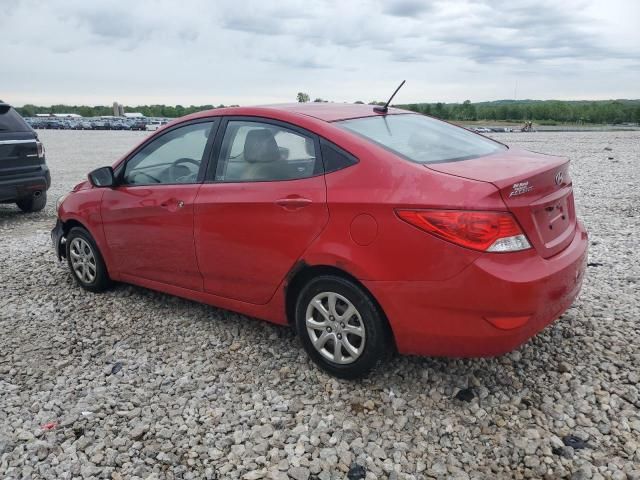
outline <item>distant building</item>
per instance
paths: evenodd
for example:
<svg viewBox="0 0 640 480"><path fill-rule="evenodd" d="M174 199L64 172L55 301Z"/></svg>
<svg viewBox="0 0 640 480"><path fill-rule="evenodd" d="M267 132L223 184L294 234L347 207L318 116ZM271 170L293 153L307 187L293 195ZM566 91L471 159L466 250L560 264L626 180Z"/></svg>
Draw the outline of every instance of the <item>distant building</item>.
<svg viewBox="0 0 640 480"><path fill-rule="evenodd" d="M52 114L48 113L41 113L39 114L35 114L36 117L46 118L46 117L67 118L82 118L82 116L78 114L70 113L56 113Z"/></svg>
<svg viewBox="0 0 640 480"><path fill-rule="evenodd" d="M128 117L128 116L124 111L124 105L120 104L119 103L114 101L112 106L113 116L116 117Z"/></svg>

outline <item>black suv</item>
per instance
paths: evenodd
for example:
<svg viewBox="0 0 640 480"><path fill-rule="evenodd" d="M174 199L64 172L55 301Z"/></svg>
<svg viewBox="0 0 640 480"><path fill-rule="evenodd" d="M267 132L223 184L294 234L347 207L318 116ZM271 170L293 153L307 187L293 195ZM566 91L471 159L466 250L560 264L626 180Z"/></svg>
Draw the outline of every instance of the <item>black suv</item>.
<svg viewBox="0 0 640 480"><path fill-rule="evenodd" d="M44 147L38 138L36 133L10 105L0 102L0 203L16 203L20 209L26 212L32 212L42 210L46 204L47 191L51 182L50 173L45 161Z"/></svg>

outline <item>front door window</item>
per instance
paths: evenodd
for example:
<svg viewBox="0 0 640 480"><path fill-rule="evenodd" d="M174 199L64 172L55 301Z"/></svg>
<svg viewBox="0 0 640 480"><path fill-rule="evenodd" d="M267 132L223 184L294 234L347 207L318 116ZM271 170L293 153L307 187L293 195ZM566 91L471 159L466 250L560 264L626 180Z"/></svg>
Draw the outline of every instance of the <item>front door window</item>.
<svg viewBox="0 0 640 480"><path fill-rule="evenodd" d="M207 143L212 130L212 122L203 122L189 125L172 130L152 141L144 147L127 162L124 173L124 185L182 184L196 183Z"/></svg>

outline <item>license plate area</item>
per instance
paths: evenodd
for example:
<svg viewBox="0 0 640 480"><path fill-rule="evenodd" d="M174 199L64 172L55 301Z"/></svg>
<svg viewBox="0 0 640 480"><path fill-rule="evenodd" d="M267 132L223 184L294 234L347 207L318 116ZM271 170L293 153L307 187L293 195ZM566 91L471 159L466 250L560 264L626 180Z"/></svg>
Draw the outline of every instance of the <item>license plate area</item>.
<svg viewBox="0 0 640 480"><path fill-rule="evenodd" d="M532 213L540 239L546 248L553 248L564 242L572 235L575 224L575 215L572 199L571 189L556 197L537 202L532 206Z"/></svg>

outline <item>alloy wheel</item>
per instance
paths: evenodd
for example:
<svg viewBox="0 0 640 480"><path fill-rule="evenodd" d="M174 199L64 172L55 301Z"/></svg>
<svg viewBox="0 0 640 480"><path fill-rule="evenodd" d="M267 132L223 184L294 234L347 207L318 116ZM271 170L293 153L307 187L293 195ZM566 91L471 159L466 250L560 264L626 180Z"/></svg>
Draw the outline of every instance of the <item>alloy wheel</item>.
<svg viewBox="0 0 640 480"><path fill-rule="evenodd" d="M307 332L314 348L326 359L337 364L349 364L355 362L363 353L366 340L366 335L364 323L357 309L346 297L334 292L320 292L309 303L306 310L306 324Z"/></svg>
<svg viewBox="0 0 640 480"><path fill-rule="evenodd" d="M88 242L82 238L76 237L71 242L69 251L71 263L74 273L79 280L87 284L91 283L95 280L97 273L97 268L96 259L92 248Z"/></svg>

